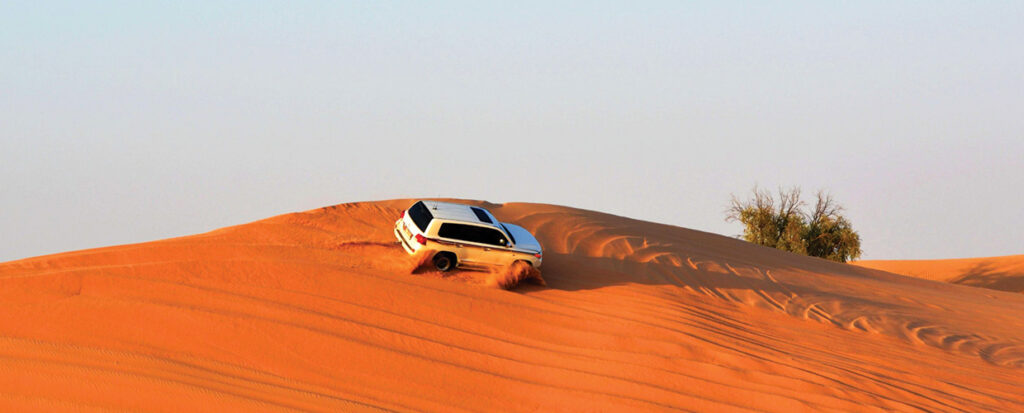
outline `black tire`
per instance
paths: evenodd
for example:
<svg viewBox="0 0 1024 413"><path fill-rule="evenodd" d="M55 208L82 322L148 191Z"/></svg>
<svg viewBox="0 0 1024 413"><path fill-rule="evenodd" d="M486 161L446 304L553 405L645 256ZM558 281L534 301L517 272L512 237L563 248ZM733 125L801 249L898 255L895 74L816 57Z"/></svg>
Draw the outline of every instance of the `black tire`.
<svg viewBox="0 0 1024 413"><path fill-rule="evenodd" d="M448 252L442 252L435 255L433 259L433 263L435 267L438 271L445 272L449 271L455 267L456 263L456 259L454 255Z"/></svg>

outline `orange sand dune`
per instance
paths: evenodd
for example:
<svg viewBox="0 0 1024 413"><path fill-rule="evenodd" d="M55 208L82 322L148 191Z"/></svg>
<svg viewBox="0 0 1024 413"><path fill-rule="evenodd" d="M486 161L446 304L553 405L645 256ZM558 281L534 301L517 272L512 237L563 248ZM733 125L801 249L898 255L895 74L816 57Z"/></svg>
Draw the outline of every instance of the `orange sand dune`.
<svg viewBox="0 0 1024 413"><path fill-rule="evenodd" d="M1011 256L957 259L933 260L873 260L853 262L852 264L861 266L919 278L1012 292L1024 293L1024 254Z"/></svg>
<svg viewBox="0 0 1024 413"><path fill-rule="evenodd" d="M546 248L543 276L548 286L524 285L511 291L483 286L487 274L459 273L447 277L428 271L409 271L414 264L392 240L390 225L410 200L347 204L287 215L189 237L67 253L0 263L0 411L652 411L1024 411L1024 299L1022 295L918 279L781 252L718 235L565 207L535 204L484 204L503 220L518 223L534 232Z"/></svg>

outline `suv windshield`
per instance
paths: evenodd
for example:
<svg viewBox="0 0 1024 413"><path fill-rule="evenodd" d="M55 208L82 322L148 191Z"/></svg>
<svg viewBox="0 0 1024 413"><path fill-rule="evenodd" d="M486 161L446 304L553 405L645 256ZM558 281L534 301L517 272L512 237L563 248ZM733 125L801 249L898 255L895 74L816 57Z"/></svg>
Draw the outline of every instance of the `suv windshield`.
<svg viewBox="0 0 1024 413"><path fill-rule="evenodd" d="M501 225L505 230L505 231L511 239L512 243L514 244L517 242L512 234L512 233L507 226L503 223Z"/></svg>
<svg viewBox="0 0 1024 413"><path fill-rule="evenodd" d="M409 208L408 212L412 220L421 231L425 232L427 227L433 218L432 214L426 206L425 206L421 200Z"/></svg>

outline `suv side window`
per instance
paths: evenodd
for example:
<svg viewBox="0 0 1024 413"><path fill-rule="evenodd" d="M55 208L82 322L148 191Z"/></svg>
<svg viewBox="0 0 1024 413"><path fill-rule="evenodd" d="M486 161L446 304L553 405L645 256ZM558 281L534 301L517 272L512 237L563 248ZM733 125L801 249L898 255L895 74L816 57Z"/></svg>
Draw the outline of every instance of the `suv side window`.
<svg viewBox="0 0 1024 413"><path fill-rule="evenodd" d="M451 223L443 223L438 230L438 236L445 238L454 239L477 243L486 244L503 247L508 246L507 240L501 232L496 230L477 226Z"/></svg>
<svg viewBox="0 0 1024 413"><path fill-rule="evenodd" d="M438 230L438 237L453 239L467 241L471 241L468 231L471 227L466 225L450 223L443 223Z"/></svg>
<svg viewBox="0 0 1024 413"><path fill-rule="evenodd" d="M477 227L480 231L481 240L480 242L497 246L506 247L509 245L507 240L505 236L499 231L495 229Z"/></svg>

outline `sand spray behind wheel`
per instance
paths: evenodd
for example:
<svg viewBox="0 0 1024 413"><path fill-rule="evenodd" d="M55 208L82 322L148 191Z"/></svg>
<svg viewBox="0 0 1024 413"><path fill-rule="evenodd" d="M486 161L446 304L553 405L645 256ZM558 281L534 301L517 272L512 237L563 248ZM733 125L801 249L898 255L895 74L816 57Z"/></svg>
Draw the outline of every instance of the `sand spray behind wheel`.
<svg viewBox="0 0 1024 413"><path fill-rule="evenodd" d="M541 285L546 285L539 270L527 263L522 261L517 261L511 265L503 267L496 267L490 270L486 280L485 285L508 289L515 288L520 282L527 281Z"/></svg>

